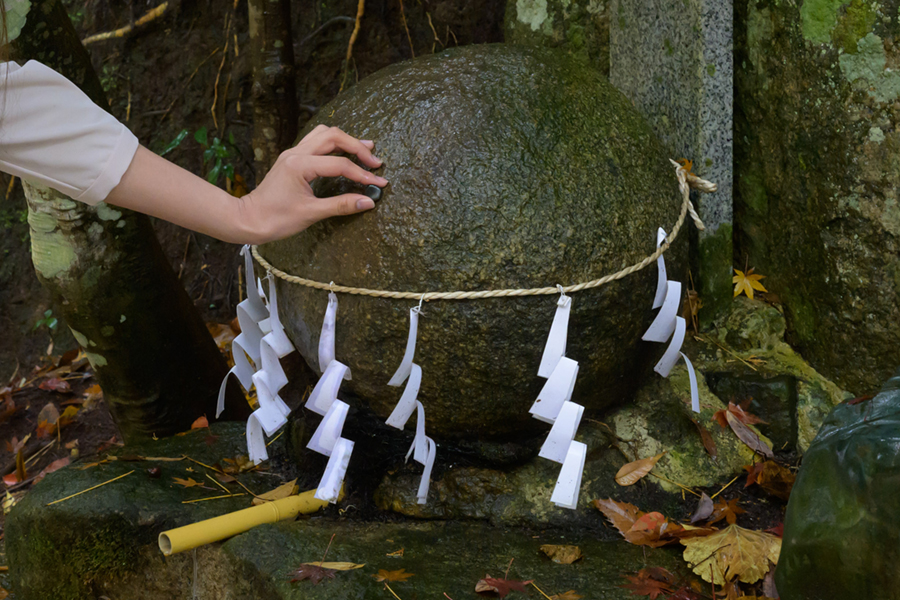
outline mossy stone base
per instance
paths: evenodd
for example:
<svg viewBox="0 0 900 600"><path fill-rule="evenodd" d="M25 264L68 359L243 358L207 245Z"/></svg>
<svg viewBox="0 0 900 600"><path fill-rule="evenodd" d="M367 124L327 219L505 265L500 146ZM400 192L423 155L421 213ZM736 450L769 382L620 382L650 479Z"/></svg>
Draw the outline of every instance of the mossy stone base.
<svg viewBox="0 0 900 600"><path fill-rule="evenodd" d="M128 456L179 456L182 452L208 465L243 451L242 427L229 424L212 427L219 440L207 447L204 430L129 449L116 461L86 469L66 468L50 475L14 507L7 520L6 539L10 570L9 584L17 600L79 600L105 597L120 600L248 600L383 599L388 592L372 577L380 570L404 569L415 576L408 581L390 584L402 598L472 597L475 583L487 574L500 578L514 558L510 579L533 579L550 595L573 589L586 596L626 600L630 591L617 587L624 582L621 576L647 566L661 566L681 575L688 574L678 549L650 549L633 546L617 538L598 511L579 511L580 527L557 533L495 528L484 522L369 523L348 521L332 508L321 516L257 528L231 539L165 558L156 545L160 531L247 507L249 496L182 505L184 499L218 495L215 491L177 486L171 479L175 476L206 480L203 467L191 462L127 461ZM334 535L327 559L365 564L363 569L340 573L316 586L308 582L290 583L291 572L303 562L319 561ZM575 565L556 565L540 553L539 546L548 543L578 544L586 557ZM240 479L255 492L271 489L274 477L263 474L244 475ZM48 503L134 469L130 476L50 507ZM163 476L152 480L144 470L150 465L161 467ZM341 507L347 516L357 512L350 505ZM403 548L402 559L387 555Z"/></svg>

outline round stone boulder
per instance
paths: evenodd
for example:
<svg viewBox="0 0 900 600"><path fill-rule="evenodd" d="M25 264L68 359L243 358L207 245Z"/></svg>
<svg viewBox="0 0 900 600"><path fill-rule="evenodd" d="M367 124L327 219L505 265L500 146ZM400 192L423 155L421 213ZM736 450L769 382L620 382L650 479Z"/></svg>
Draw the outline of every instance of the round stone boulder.
<svg viewBox="0 0 900 600"><path fill-rule="evenodd" d="M313 280L363 288L409 292L466 291L545 287L590 281L636 263L654 251L657 227L672 228L682 204L669 155L631 104L588 64L550 50L501 45L465 47L393 65L372 75L321 109L306 130L321 124L336 126L359 138L374 140L385 165L377 172L390 181L372 212L324 221L291 238L261 246L261 254L278 269ZM424 404L428 434L440 439L513 439L547 428L528 414L545 381L536 375L558 300L558 295L426 302L419 320L415 362L424 370L419 398ZM573 399L591 411L626 401L663 345L642 343L640 337L653 318L651 307L658 276L653 266L597 289L573 293L566 355L580 364ZM353 380L344 382L340 395L385 419L396 405L403 389L386 385L403 358L409 326L409 310L419 302L340 294L336 326L336 359L350 366ZM289 335L307 362L318 370L317 348L328 292L278 280L279 308ZM684 231L666 256L672 278L680 276L688 238ZM361 189L344 180L317 180L316 193L321 196Z"/></svg>

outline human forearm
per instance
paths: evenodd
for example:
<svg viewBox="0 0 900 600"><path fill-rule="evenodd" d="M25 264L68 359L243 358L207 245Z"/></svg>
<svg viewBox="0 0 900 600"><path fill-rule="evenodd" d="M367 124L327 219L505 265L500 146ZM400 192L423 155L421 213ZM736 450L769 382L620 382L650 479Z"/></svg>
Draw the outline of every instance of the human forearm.
<svg viewBox="0 0 900 600"><path fill-rule="evenodd" d="M357 140L335 128L317 127L295 147L282 154L262 183L247 196L236 198L208 182L140 146L129 167L118 184L105 199L109 204L132 209L226 241L237 243L262 243L291 235L322 219L338 215L346 215L371 209L374 205L371 199L359 194L347 194L331 198L316 198L309 184L314 178L343 176L361 183L383 186L388 182L343 157L329 156L332 152L339 151L356 155L362 163L370 167L380 167L381 161L372 155L373 142Z"/></svg>

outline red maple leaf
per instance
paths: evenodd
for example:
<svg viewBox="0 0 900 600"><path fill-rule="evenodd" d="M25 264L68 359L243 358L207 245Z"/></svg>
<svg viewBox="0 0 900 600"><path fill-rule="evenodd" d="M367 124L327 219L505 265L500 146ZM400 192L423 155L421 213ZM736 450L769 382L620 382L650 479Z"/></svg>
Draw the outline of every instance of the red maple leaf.
<svg viewBox="0 0 900 600"><path fill-rule="evenodd" d="M308 579L316 586L323 578L334 578L336 570L309 564L303 564L292 574L291 583L297 582Z"/></svg>
<svg viewBox="0 0 900 600"><path fill-rule="evenodd" d="M664 569L657 567L652 568L646 568L639 571L634 575L624 575L630 582L619 587L631 590L631 594L637 596L648 596L651 600L655 600L662 594L668 594L674 591L672 584L674 578L671 573Z"/></svg>
<svg viewBox="0 0 900 600"><path fill-rule="evenodd" d="M530 584L532 580L524 581L520 581L497 578L493 578L487 575L476 584L475 591L479 593L484 592L492 591L497 593L499 598L503 598L512 591L526 592L526 585Z"/></svg>

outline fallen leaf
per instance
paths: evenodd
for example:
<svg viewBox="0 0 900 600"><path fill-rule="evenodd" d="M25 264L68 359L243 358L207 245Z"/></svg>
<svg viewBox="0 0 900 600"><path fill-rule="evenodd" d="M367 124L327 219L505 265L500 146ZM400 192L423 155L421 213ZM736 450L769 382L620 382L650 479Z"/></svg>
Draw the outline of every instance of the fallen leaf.
<svg viewBox="0 0 900 600"><path fill-rule="evenodd" d="M568 591L558 594L551 596L551 600L580 600L584 597L580 595L574 590L568 590Z"/></svg>
<svg viewBox="0 0 900 600"><path fill-rule="evenodd" d="M5 475L2 479L3 483L8 487L15 485L21 481L18 477L15 471Z"/></svg>
<svg viewBox="0 0 900 600"><path fill-rule="evenodd" d="M611 499L601 500L597 499L594 504L620 532L626 540L633 544L657 547L676 542L683 538L707 535L715 530L707 528L684 526L670 522L658 512L648 513L643 512L633 505L615 501Z"/></svg>
<svg viewBox="0 0 900 600"><path fill-rule="evenodd" d="M750 268L746 274L740 270L734 269L733 283L735 284L734 291L734 298L743 293L751 299L754 297L754 289L758 291L765 292L769 291L759 281L766 276L753 273L754 269Z"/></svg>
<svg viewBox="0 0 900 600"><path fill-rule="evenodd" d="M240 455L232 459L226 458L222 460L227 465L221 468L221 470L226 473L241 473L256 470L257 466L249 460L248 456L244 455Z"/></svg>
<svg viewBox="0 0 900 600"><path fill-rule="evenodd" d="M712 500L706 493L702 493L698 506L691 518L691 523L695 523L707 519L712 513L714 509L714 505Z"/></svg>
<svg viewBox="0 0 900 600"><path fill-rule="evenodd" d="M207 417L204 415L195 420L192 424L190 429L209 428L209 425Z"/></svg>
<svg viewBox="0 0 900 600"><path fill-rule="evenodd" d="M769 458L775 458L771 448L761 439L759 435L735 417L733 412L729 411L725 415L729 426L738 438L753 451Z"/></svg>
<svg viewBox="0 0 900 600"><path fill-rule="evenodd" d="M628 486L634 484L648 474L657 462L666 454L662 453L655 456L642 459L631 462L620 468L615 477L615 482L621 486Z"/></svg>
<svg viewBox="0 0 900 600"><path fill-rule="evenodd" d="M791 470L773 461L769 460L744 467L748 472L747 482L745 488L754 483L772 495L786 501L789 499L796 476Z"/></svg>
<svg viewBox="0 0 900 600"><path fill-rule="evenodd" d="M48 379L41 382L38 387L43 390L48 391L52 391L60 393L70 393L71 389L70 384L65 380L54 377L55 378Z"/></svg>
<svg viewBox="0 0 900 600"><path fill-rule="evenodd" d="M706 451L713 460L717 460L717 446L709 431L693 418L692 421L695 425L701 437L702 442Z"/></svg>
<svg viewBox="0 0 900 600"><path fill-rule="evenodd" d="M655 600L662 594L667 594L673 592L672 584L674 581L674 576L666 570L661 568L656 568L652 569L643 569L634 575L624 575L630 582L619 587L631 590L631 594L637 596L648 596L651 600Z"/></svg>
<svg viewBox="0 0 900 600"><path fill-rule="evenodd" d="M404 549L402 548L398 550L390 553L386 554L387 557L398 558L402 558L404 554Z"/></svg>
<svg viewBox="0 0 900 600"><path fill-rule="evenodd" d="M9 592L3 588L1 586L0 588L0 600L4 600L5 599L9 596Z"/></svg>
<svg viewBox="0 0 900 600"><path fill-rule="evenodd" d="M484 579L478 581L475 588L475 593L488 592L496 592L499 598L503 598L512 591L526 592L526 586L532 581L520 581L495 578L486 575Z"/></svg>
<svg viewBox="0 0 900 600"><path fill-rule="evenodd" d="M569 545L558 545L544 544L539 549L554 562L558 564L571 564L584 557L579 546Z"/></svg>
<svg viewBox="0 0 900 600"><path fill-rule="evenodd" d="M744 529L736 525L730 526L709 536L682 540L681 543L686 547L683 556L695 573L708 582L713 582L718 585L724 585L726 571L730 580L736 578L745 583L755 583L764 577L769 569L769 561L777 564L781 548L781 539L768 533Z"/></svg>
<svg viewBox="0 0 900 600"><path fill-rule="evenodd" d="M254 498L251 505L257 505L291 496L299 491L299 487L296 483L296 479L283 484L268 492L259 495Z"/></svg>
<svg viewBox="0 0 900 600"><path fill-rule="evenodd" d="M364 567L366 564L359 564L348 562L325 562L317 561L310 563L303 563L303 565L308 565L320 567L336 571L346 571L358 569Z"/></svg>
<svg viewBox="0 0 900 600"><path fill-rule="evenodd" d="M695 591L688 587L681 587L669 596L668 595L667 600L703 600L704 596L700 595Z"/></svg>
<svg viewBox="0 0 900 600"><path fill-rule="evenodd" d="M31 434L29 433L20 441L14 436L11 441L7 441L6 447L8 451L12 454L17 453L22 449L23 449L28 440L31 438Z"/></svg>
<svg viewBox="0 0 900 600"><path fill-rule="evenodd" d="M222 324L218 323L207 323L206 325L208 330L214 339L220 351L230 351L231 344L236 336L236 332L229 323Z"/></svg>
<svg viewBox="0 0 900 600"><path fill-rule="evenodd" d="M730 412L738 420L746 425L759 424L766 424L766 422L755 415L746 411L739 405L729 402L727 409L716 411L712 418L717 421L722 428L727 427L727 420L726 413Z"/></svg>
<svg viewBox="0 0 900 600"><path fill-rule="evenodd" d="M316 586L323 578L335 578L336 570L331 569L309 564L302 564L292 575L290 582L293 583L308 579Z"/></svg>
<svg viewBox="0 0 900 600"><path fill-rule="evenodd" d="M79 407L72 405L66 407L62 414L59 416L58 423L58 427L63 427L69 424L79 412Z"/></svg>
<svg viewBox="0 0 900 600"><path fill-rule="evenodd" d="M186 479L175 477L173 479L175 483L182 486L186 488L197 487L203 487L203 483L196 481L192 478Z"/></svg>
<svg viewBox="0 0 900 600"><path fill-rule="evenodd" d="M67 456L52 462L39 473L35 478L33 483L36 484L40 482L46 475L66 466L70 463L71 458Z"/></svg>
<svg viewBox="0 0 900 600"><path fill-rule="evenodd" d="M59 412L55 405L51 402L44 406L39 413L37 418L38 424L36 434L39 439L48 438L56 432L59 416Z"/></svg>
<svg viewBox="0 0 900 600"><path fill-rule="evenodd" d="M737 515L745 513L745 510L737 506L738 499L736 498L729 501L720 501L715 504L708 524L713 524L724 519L731 525L736 524Z"/></svg>
<svg viewBox="0 0 900 600"><path fill-rule="evenodd" d="M85 389L83 395L84 401L83 408L92 408L103 399L103 393L99 384L95 384Z"/></svg>
<svg viewBox="0 0 900 600"><path fill-rule="evenodd" d="M377 575L371 575L379 582L402 582L415 575L412 573L406 573L404 568L402 569L391 571L380 569Z"/></svg>
<svg viewBox="0 0 900 600"><path fill-rule="evenodd" d="M773 527L766 529L765 531L774 535L780 538L784 537L783 536L784 528L784 523L780 523Z"/></svg>
<svg viewBox="0 0 900 600"><path fill-rule="evenodd" d="M762 587L762 591L765 596L771 598L779 598L779 594L777 590L774 578L775 572L775 565L770 560L769 570L763 581Z"/></svg>

